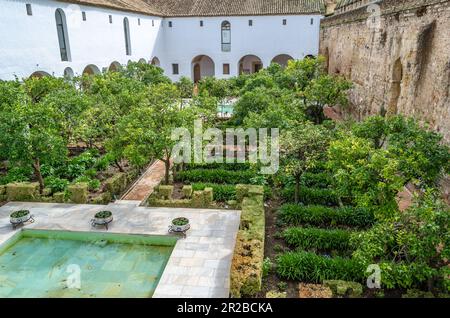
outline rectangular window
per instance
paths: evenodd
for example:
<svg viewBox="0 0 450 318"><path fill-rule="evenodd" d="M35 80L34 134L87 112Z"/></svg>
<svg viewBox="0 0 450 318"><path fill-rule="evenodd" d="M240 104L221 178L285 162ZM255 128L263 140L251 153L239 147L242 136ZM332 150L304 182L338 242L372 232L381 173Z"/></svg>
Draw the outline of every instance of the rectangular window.
<svg viewBox="0 0 450 318"><path fill-rule="evenodd" d="M230 73L230 64L226 63L224 63L223 66L223 74L225 75L229 75Z"/></svg>
<svg viewBox="0 0 450 318"><path fill-rule="evenodd" d="M311 20L310 24L313 25L314 23L314 19L312 17Z"/></svg>
<svg viewBox="0 0 450 318"><path fill-rule="evenodd" d="M112 15L109 15L109 22L111 25L113 21L112 20Z"/></svg>
<svg viewBox="0 0 450 318"><path fill-rule="evenodd" d="M141 25L141 21L139 17L138 19L138 25L140 26Z"/></svg>
<svg viewBox="0 0 450 318"><path fill-rule="evenodd" d="M169 21L168 24L169 27L172 27L172 21Z"/></svg>
<svg viewBox="0 0 450 318"><path fill-rule="evenodd" d="M179 65L177 64L172 64L172 74L174 75L178 75L179 73Z"/></svg>
<svg viewBox="0 0 450 318"><path fill-rule="evenodd" d="M31 16L32 14L32 9L31 4L26 4L26 7L27 15Z"/></svg>
<svg viewBox="0 0 450 318"><path fill-rule="evenodd" d="M86 12L82 11L82 20L85 21L86 21Z"/></svg>
<svg viewBox="0 0 450 318"><path fill-rule="evenodd" d="M287 20L285 19L283 19L282 23L283 25L287 25Z"/></svg>
<svg viewBox="0 0 450 318"><path fill-rule="evenodd" d="M251 26L253 25L253 21L252 20L248 20L248 25Z"/></svg>
<svg viewBox="0 0 450 318"><path fill-rule="evenodd" d="M200 20L200 27L203 27L203 22L204 21Z"/></svg>

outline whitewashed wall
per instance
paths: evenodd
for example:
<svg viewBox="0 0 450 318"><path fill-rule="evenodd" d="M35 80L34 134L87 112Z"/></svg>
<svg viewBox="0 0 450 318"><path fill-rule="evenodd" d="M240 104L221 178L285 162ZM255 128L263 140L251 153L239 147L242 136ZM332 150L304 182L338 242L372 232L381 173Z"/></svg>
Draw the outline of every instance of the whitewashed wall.
<svg viewBox="0 0 450 318"><path fill-rule="evenodd" d="M62 76L65 68L70 67L77 74L81 74L85 67L91 63L101 70L115 61L125 65L129 60L136 61L144 57L148 62L155 53L155 44L158 40L161 18L94 7L80 6L67 3L45 0L0 0L0 79L13 79L15 75L19 78L27 77L36 71L43 71L55 76ZM66 17L71 55L71 61L67 62L61 61L55 20L55 10L60 7L64 12ZM123 25L123 20L126 16L129 20L132 52L131 56L126 55ZM26 3L31 3L33 15L28 17L26 10ZM82 11L86 11L86 21L82 21ZM109 15L112 15L113 23L109 24ZM155 20L154 28L151 20ZM140 26L137 24L140 17Z"/></svg>
<svg viewBox="0 0 450 318"><path fill-rule="evenodd" d="M165 55L158 57L167 75L176 81L181 76L192 77L193 71L192 60L199 55L208 55L215 62L215 77L224 78L237 75L239 60L246 55L256 55L262 60L264 67L269 65L273 58L280 54L287 54L296 59L301 59L308 55L317 55L319 48L319 32L321 15L293 15L281 16L259 16L225 17L173 18L164 19L162 29ZM221 25L224 20L231 22L231 52L221 52ZM171 63L179 63L180 75L172 75ZM230 75L222 75L224 62L230 64ZM253 20L253 26L248 26L248 20ZM172 21L172 28L168 27L168 21ZM287 25L282 24L283 19L287 19ZM203 20L203 27L200 27L200 20ZM312 26L310 20L314 19Z"/></svg>
<svg viewBox="0 0 450 318"><path fill-rule="evenodd" d="M42 71L55 76L63 76L65 68L70 67L75 74L81 74L87 65L94 65L100 70L107 69L112 62L126 64L129 60L136 61L143 59L149 61L156 56L160 60L161 66L172 80L177 80L182 76L193 78L193 59L199 55L208 55L214 62L214 73L217 78L237 76L239 60L244 56L249 54L258 56L266 67L278 54L287 54L296 59L318 54L320 16L304 16L300 15L278 16L224 17L188 18L162 18L94 7L80 6L59 1L45 0L0 0L0 79L24 78L37 71ZM61 61L55 21L55 12L56 8L61 8L66 16L71 56L71 61ZM225 19L231 23L231 52L221 52L221 24ZM132 56L126 55L123 25L123 20L126 16L129 20L131 39ZM230 63L230 75L223 75L223 63ZM202 75L211 74L212 69L206 65L201 70ZM26 3L31 3L33 15L28 17L26 10ZM179 75L172 74L173 63L179 64ZM82 11L86 11L86 21L82 20ZM113 23L109 24L109 15L112 15ZM248 19L253 20L253 26L248 25ZM283 19L287 19L287 25L282 24ZM202 19L204 27L199 27ZM172 27L167 26L172 21ZM309 22L314 19L313 25Z"/></svg>

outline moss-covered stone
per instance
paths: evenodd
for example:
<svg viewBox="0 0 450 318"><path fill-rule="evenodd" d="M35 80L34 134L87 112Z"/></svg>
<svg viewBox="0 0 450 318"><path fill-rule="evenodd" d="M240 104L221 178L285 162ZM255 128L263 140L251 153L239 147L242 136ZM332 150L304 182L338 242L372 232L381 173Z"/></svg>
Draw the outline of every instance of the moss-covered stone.
<svg viewBox="0 0 450 318"><path fill-rule="evenodd" d="M250 193L247 186L236 187L237 192L246 194L239 200L242 200L242 207L240 228L238 234L232 263L230 292L232 297L252 296L258 293L261 289L263 268L264 246L265 220L263 194L262 196L257 188L255 192Z"/></svg>
<svg viewBox="0 0 450 318"><path fill-rule="evenodd" d="M6 186L4 185L0 185L0 195L5 195L6 193Z"/></svg>
<svg viewBox="0 0 450 318"><path fill-rule="evenodd" d="M173 185L160 185L158 188L158 194L160 199L170 200L172 198L174 187Z"/></svg>
<svg viewBox="0 0 450 318"><path fill-rule="evenodd" d="M434 297L433 293L425 291L423 291L415 289L408 289L406 294L404 294L403 293L402 298L434 298Z"/></svg>
<svg viewBox="0 0 450 318"><path fill-rule="evenodd" d="M45 196L51 196L52 192L53 191L49 188L44 188L43 191L42 195Z"/></svg>
<svg viewBox="0 0 450 318"><path fill-rule="evenodd" d="M271 290L266 293L266 298L287 298L287 293L285 292L280 292L275 290Z"/></svg>
<svg viewBox="0 0 450 318"><path fill-rule="evenodd" d="M105 190L113 195L118 195L122 193L126 188L128 183L127 175L124 173L118 173L113 176L105 181Z"/></svg>
<svg viewBox="0 0 450 318"><path fill-rule="evenodd" d="M203 191L194 191L192 195L191 204L192 207L197 208L202 208L204 203L203 198Z"/></svg>
<svg viewBox="0 0 450 318"><path fill-rule="evenodd" d="M35 201L39 200L39 183L34 183L24 182L22 183L13 183L6 185L6 192L8 201Z"/></svg>
<svg viewBox="0 0 450 318"><path fill-rule="evenodd" d="M193 190L192 185L184 185L182 189L183 197L183 198L188 199L190 199L192 196Z"/></svg>
<svg viewBox="0 0 450 318"><path fill-rule="evenodd" d="M235 200L229 200L226 202L229 207L233 209L239 208L238 207L238 202Z"/></svg>
<svg viewBox="0 0 450 318"><path fill-rule="evenodd" d="M68 189L70 196L70 198L69 196L71 202L79 204L83 204L87 203L88 199L88 184L86 183L77 183L75 184L69 185Z"/></svg>
<svg viewBox="0 0 450 318"><path fill-rule="evenodd" d="M325 280L324 282L323 280L323 285L330 288L335 296L361 297L359 296L361 296L363 292L363 288L361 284L356 282L351 282L339 280Z"/></svg>
<svg viewBox="0 0 450 318"><path fill-rule="evenodd" d="M0 197L0 202L4 202L7 201L7 195L5 194L1 194Z"/></svg>
<svg viewBox="0 0 450 318"><path fill-rule="evenodd" d="M102 204L104 205L110 203L112 199L112 197L111 193L107 192L104 192L92 198L91 201L92 204Z"/></svg>
<svg viewBox="0 0 450 318"><path fill-rule="evenodd" d="M203 190L203 201L204 207L207 207L211 205L213 201L213 188L208 187Z"/></svg>
<svg viewBox="0 0 450 318"><path fill-rule="evenodd" d="M148 204L149 206L160 207L165 207L186 208L190 208L191 206L191 200L187 199L175 200L167 200L159 199L154 197L149 199Z"/></svg>
<svg viewBox="0 0 450 318"><path fill-rule="evenodd" d="M65 201L65 193L63 192L58 192L53 194L53 201L57 203L64 203Z"/></svg>

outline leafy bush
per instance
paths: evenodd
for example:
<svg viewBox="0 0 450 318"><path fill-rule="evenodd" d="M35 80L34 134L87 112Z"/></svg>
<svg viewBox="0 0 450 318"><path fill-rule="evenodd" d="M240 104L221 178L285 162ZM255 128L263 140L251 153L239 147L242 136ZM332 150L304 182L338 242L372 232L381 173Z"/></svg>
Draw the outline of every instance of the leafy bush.
<svg viewBox="0 0 450 318"><path fill-rule="evenodd" d="M248 184L255 175L254 171L230 171L222 169L214 169L210 170L202 169L193 169L195 170L182 171L178 172L175 176L175 181L191 183L200 182L208 182L222 184L233 184L244 183Z"/></svg>
<svg viewBox="0 0 450 318"><path fill-rule="evenodd" d="M0 177L0 184L6 184L16 182L22 182L29 181L33 173L32 169L28 167L11 167L13 168L9 169L8 174L5 176Z"/></svg>
<svg viewBox="0 0 450 318"><path fill-rule="evenodd" d="M113 156L109 154L107 154L103 156L98 158L97 159L93 167L99 171L103 171L107 169L111 164L113 161Z"/></svg>
<svg viewBox="0 0 450 318"><path fill-rule="evenodd" d="M283 279L296 280L304 282L309 282L320 283L324 280L340 280L362 282L364 278L365 268L355 261L355 260L337 257L331 258L318 255L314 253L300 251L298 252L289 252L282 255L277 258L277 264L276 268L278 276Z"/></svg>
<svg viewBox="0 0 450 318"><path fill-rule="evenodd" d="M88 189L91 191L95 191L99 189L101 184L99 180L97 179L93 179L87 176L81 176L74 180L74 183L87 183L88 185Z"/></svg>
<svg viewBox="0 0 450 318"><path fill-rule="evenodd" d="M309 249L316 249L329 251L332 250L346 251L350 249L350 240L351 232L346 230L333 229L305 228L289 228L283 232L283 237L288 244L297 248L308 250Z"/></svg>
<svg viewBox="0 0 450 318"><path fill-rule="evenodd" d="M318 173L305 172L302 176L301 181L302 186L305 186L311 188L328 188L332 183L332 176L328 173L324 172Z"/></svg>
<svg viewBox="0 0 450 318"><path fill-rule="evenodd" d="M279 211L279 218L284 222L291 225L311 224L317 226L329 226L340 225L360 227L362 228L374 225L375 219L373 212L363 208L347 207L339 208L332 208L321 206L303 206L292 204L284 204Z"/></svg>
<svg viewBox="0 0 450 318"><path fill-rule="evenodd" d="M212 188L213 190L213 196L215 201L225 202L231 200L236 200L236 187L233 185L227 185L208 183L194 183L193 182L192 187L194 191L204 190L206 188Z"/></svg>
<svg viewBox="0 0 450 318"><path fill-rule="evenodd" d="M310 188L304 187L300 187L300 192L299 194L300 202L307 205L316 204L320 205L337 206L338 204L338 197L334 190L330 189ZM295 193L294 187L288 187L282 190L281 197L287 202L294 202L294 191Z"/></svg>
<svg viewBox="0 0 450 318"><path fill-rule="evenodd" d="M56 177L48 176L50 177L45 178L44 181L45 186L51 189L52 193L60 192L64 192L67 188L69 184L69 182L67 179L63 179Z"/></svg>

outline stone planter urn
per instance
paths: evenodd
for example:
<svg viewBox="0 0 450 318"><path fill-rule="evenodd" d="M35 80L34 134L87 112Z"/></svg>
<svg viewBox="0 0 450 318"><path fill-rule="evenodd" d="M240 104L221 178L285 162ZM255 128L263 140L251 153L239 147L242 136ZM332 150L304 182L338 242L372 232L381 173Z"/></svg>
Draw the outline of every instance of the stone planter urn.
<svg viewBox="0 0 450 318"><path fill-rule="evenodd" d="M173 219L170 226L169 225L169 230L172 232L185 232L190 228L189 219L188 219L184 217L179 217L174 219Z"/></svg>
<svg viewBox="0 0 450 318"><path fill-rule="evenodd" d="M10 218L10 222L13 224L18 224L26 222L31 219L31 215L29 210L21 210L11 213Z"/></svg>
<svg viewBox="0 0 450 318"><path fill-rule="evenodd" d="M92 226L102 225L106 227L107 230L108 228L108 224L112 222L113 221L113 217L112 212L108 211L101 211L97 213L96 213L94 217L91 221Z"/></svg>

